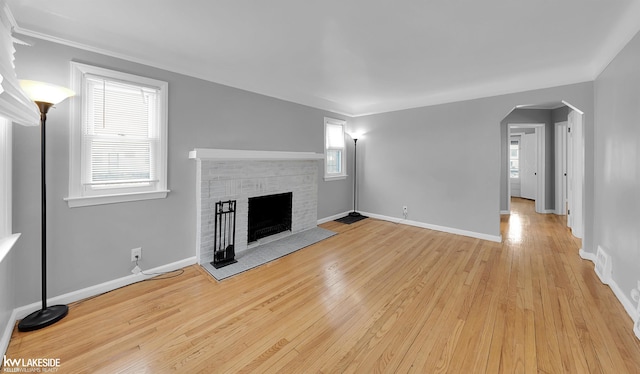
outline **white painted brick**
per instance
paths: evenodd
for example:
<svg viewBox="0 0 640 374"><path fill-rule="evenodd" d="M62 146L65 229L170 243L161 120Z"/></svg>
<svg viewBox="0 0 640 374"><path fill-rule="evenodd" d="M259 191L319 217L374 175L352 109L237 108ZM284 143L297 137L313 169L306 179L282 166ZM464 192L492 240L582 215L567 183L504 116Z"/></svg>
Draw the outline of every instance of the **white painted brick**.
<svg viewBox="0 0 640 374"><path fill-rule="evenodd" d="M200 263L211 262L213 257L215 206L216 201L236 200L236 251L241 251L247 248L248 200L251 197L288 192L293 192L292 223L292 232L299 232L316 226L317 216L317 184L319 163L313 160L225 161L202 160L200 173L202 178L200 200L201 214Z"/></svg>

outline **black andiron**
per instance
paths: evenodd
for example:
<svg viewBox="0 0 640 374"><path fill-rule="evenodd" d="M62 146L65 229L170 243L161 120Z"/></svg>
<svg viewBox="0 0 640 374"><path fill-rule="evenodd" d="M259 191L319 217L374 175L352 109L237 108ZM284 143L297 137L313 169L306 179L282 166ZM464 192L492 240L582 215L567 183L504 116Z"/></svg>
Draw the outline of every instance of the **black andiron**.
<svg viewBox="0 0 640 374"><path fill-rule="evenodd" d="M214 261L210 264L217 269L237 262L235 259L235 250L234 246L235 240L236 212L236 200L230 200L228 201L221 201L216 203L215 218L214 253Z"/></svg>

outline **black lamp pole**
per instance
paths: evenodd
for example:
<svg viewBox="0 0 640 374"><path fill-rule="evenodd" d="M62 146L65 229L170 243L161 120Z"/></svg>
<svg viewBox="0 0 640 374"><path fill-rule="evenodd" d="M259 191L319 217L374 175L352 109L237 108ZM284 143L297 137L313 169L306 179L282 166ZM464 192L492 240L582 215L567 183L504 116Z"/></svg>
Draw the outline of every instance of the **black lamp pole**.
<svg viewBox="0 0 640 374"><path fill-rule="evenodd" d="M46 185L45 178L46 162L45 149L46 143L45 139L46 121L46 115L49 109L54 104L37 101L35 102L40 110L41 118L41 215L41 221L42 241L41 246L42 306L41 310L36 311L23 318L18 325L19 331L30 331L40 329L48 326L60 320L66 316L68 312L68 307L64 305L47 306L47 299L46 292L47 288L46 277Z"/></svg>
<svg viewBox="0 0 640 374"><path fill-rule="evenodd" d="M356 211L357 186L357 138L354 138L354 192L354 196L353 200L354 200L353 204L354 204L353 212L349 212L349 216L354 217L360 217L361 215L360 213Z"/></svg>

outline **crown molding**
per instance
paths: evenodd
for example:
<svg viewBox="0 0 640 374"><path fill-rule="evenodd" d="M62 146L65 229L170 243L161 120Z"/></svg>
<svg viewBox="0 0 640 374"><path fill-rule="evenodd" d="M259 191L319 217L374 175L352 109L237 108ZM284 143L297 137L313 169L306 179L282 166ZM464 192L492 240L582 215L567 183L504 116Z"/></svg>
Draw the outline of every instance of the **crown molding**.
<svg viewBox="0 0 640 374"><path fill-rule="evenodd" d="M591 68L595 81L615 58L640 31L640 1L632 1L629 5L629 9L624 14L622 18L617 22L615 27L609 34L598 53L591 64Z"/></svg>
<svg viewBox="0 0 640 374"><path fill-rule="evenodd" d="M208 76L185 67L169 64L163 64L153 60L136 57L132 55L81 43L20 27L12 15L8 5L3 1L3 11L7 16L15 33L75 48L188 76L258 94L343 115L350 118L463 101L573 84L596 80L608 65L640 30L640 1L632 2L621 20L606 38L600 49L594 51L594 59L581 67L552 68L542 72L536 72L517 77L509 77L490 84L480 82L469 87L460 87L424 96L389 102L376 103L369 106L353 107L318 97L304 96L274 91L266 92L255 87L238 86L222 77Z"/></svg>

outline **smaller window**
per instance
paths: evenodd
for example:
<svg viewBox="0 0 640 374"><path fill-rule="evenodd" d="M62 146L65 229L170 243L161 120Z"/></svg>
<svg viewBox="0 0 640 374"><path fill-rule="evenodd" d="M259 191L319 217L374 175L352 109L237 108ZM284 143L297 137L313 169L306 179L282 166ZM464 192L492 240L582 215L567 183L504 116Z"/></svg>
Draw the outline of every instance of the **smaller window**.
<svg viewBox="0 0 640 374"><path fill-rule="evenodd" d="M345 129L346 122L345 121L328 118L325 118L325 180L343 179L346 178Z"/></svg>
<svg viewBox="0 0 640 374"><path fill-rule="evenodd" d="M511 140L510 149L510 178L519 178L519 140Z"/></svg>

